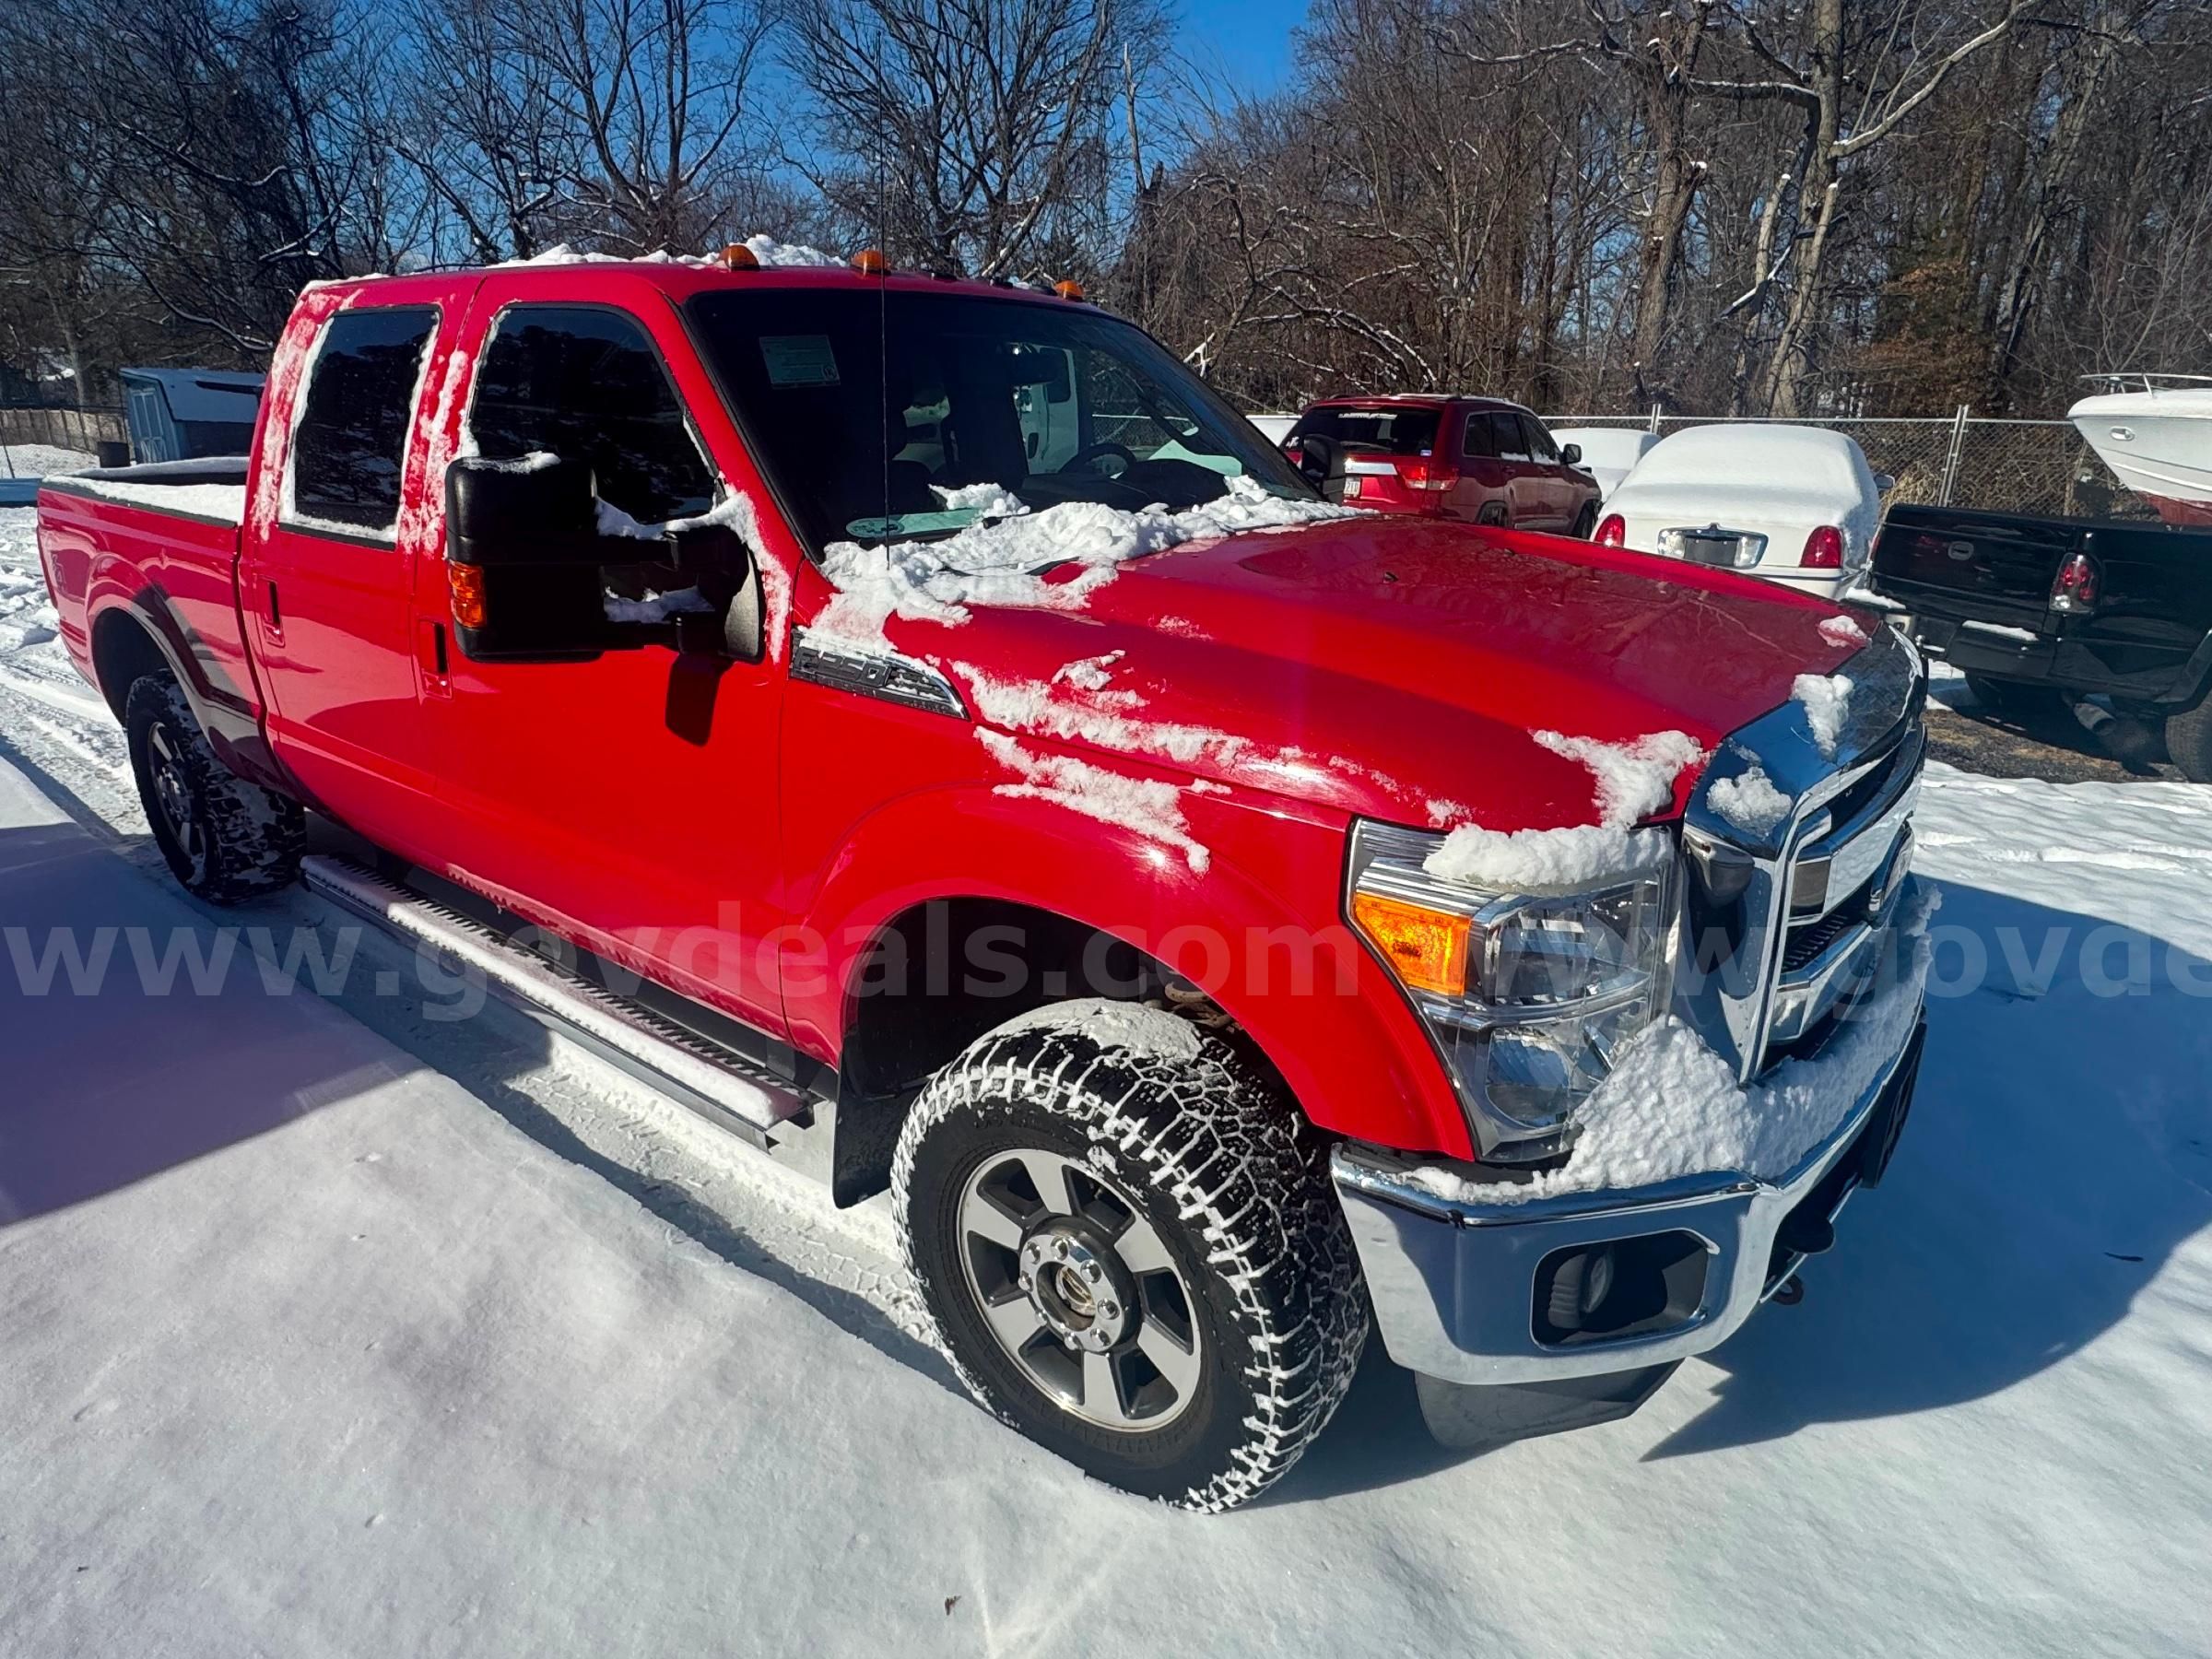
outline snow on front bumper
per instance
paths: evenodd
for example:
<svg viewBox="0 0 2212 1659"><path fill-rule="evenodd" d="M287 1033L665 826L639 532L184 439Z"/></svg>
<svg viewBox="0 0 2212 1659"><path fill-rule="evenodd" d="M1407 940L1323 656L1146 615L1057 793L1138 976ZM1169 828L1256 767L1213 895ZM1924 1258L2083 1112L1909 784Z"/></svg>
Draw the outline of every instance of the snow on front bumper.
<svg viewBox="0 0 2212 1659"><path fill-rule="evenodd" d="M1393 1360L1420 1374L1465 1384L1515 1384L1601 1375L1669 1363L1723 1343L1789 1275L1856 1188L1880 1179L1911 1102L1924 1035L1927 900L1916 896L1898 931L1902 959L1893 978L1854 1007L1816 1055L1786 1061L1735 1096L1697 1102L1689 1115L1758 1123L1787 1120L1785 1132L1735 1142L1735 1166L1620 1183L1618 1157L1595 1160L1596 1184L1571 1157L1565 1168L1530 1182L1470 1178L1455 1170L1369 1148L1340 1146L1332 1157L1333 1178L1359 1250L1379 1329ZM1597 1252L1608 1254L1611 1287L1593 1310L1573 1306ZM1653 1056L1663 1082L1685 1076L1675 1056Z"/></svg>

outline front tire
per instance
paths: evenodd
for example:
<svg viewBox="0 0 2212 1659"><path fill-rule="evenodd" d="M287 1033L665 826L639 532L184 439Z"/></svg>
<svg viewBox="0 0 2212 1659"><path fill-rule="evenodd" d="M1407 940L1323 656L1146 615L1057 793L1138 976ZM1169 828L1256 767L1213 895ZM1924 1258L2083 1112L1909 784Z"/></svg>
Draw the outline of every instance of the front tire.
<svg viewBox="0 0 2212 1659"><path fill-rule="evenodd" d="M1042 1008L990 1032L932 1079L904 1124L893 1165L893 1203L903 1252L944 1348L975 1397L1010 1425L1110 1485L1199 1511L1222 1511L1251 1499L1288 1470L1327 1422L1347 1389L1369 1332L1368 1304L1351 1238L1327 1177L1326 1149L1279 1086L1228 1041L1160 1009L1092 1000Z"/></svg>
<svg viewBox="0 0 2212 1659"><path fill-rule="evenodd" d="M178 683L166 674L144 676L132 685L125 704L126 738L140 798L155 841L178 882L197 897L223 906L287 886L296 879L305 840L304 815L298 804L235 776L216 757Z"/></svg>

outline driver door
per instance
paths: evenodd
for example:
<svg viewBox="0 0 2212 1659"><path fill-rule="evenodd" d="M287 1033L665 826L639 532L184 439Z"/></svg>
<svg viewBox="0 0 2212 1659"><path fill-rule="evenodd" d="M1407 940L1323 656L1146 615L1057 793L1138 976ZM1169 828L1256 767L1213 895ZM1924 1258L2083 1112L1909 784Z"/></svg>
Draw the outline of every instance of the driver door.
<svg viewBox="0 0 2212 1659"><path fill-rule="evenodd" d="M682 656L664 645L609 652L590 662L477 663L452 653L443 677L426 677L423 698L450 818L445 875L629 968L646 972L779 1037L783 1022L771 934L787 919L779 907L778 734L783 687L783 641L771 637L758 663ZM739 453L737 439L665 298L649 285L611 277L594 287L618 303L548 302L529 277L492 276L479 290L462 342L473 363L465 398L453 398L446 451L512 459L540 450L592 461L601 502L647 525L704 512L729 490L714 454ZM440 536L415 586L424 621L451 625Z"/></svg>

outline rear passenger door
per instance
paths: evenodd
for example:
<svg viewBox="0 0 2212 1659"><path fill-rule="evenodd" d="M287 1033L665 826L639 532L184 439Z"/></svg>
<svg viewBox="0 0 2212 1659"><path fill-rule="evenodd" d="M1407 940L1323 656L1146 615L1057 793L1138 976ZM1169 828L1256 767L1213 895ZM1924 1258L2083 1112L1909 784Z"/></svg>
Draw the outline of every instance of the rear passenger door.
<svg viewBox="0 0 2212 1659"><path fill-rule="evenodd" d="M771 935L780 924L778 744L782 683L781 641L772 641L758 664L682 656L664 646L611 651L588 663L475 663L450 653L447 674L424 700L450 819L434 867L630 969L641 970L759 1028L781 1034L782 1017ZM487 278L470 319L471 382L450 415L457 451L509 459L541 451L591 462L603 507L647 526L706 512L726 492L714 451L737 442L665 297L649 283L609 275L593 286L620 302L541 301L544 283L521 276ZM441 572L426 570L418 589L427 624L450 628L450 599ZM788 593L789 571L771 571L763 589Z"/></svg>
<svg viewBox="0 0 2212 1659"><path fill-rule="evenodd" d="M256 507L243 540L240 602L253 629L273 749L319 806L382 845L406 841L437 800L417 714L406 561L398 545L403 476L424 368L440 338L459 326L449 288L394 283L324 319L288 406L279 400L263 424L263 465L279 469L279 497L271 514Z"/></svg>
<svg viewBox="0 0 2212 1659"><path fill-rule="evenodd" d="M1453 517L1472 522L1480 521L1487 515L1492 521L1512 516L1511 488L1515 470L1512 463L1500 458L1499 438L1490 411L1474 408L1465 413L1460 444L1461 484L1453 490Z"/></svg>

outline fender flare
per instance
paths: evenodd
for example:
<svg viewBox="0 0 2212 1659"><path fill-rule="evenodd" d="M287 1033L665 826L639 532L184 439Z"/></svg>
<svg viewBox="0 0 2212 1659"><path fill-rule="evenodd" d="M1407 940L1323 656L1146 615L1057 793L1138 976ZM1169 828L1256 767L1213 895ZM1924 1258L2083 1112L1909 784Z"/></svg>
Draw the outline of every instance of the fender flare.
<svg viewBox="0 0 2212 1659"><path fill-rule="evenodd" d="M121 574L136 575L127 560L108 553L96 561L87 600L88 646L95 688L121 721L129 684L110 684L102 676L102 665L118 660L115 629L134 628L145 645L133 644L121 661L144 665L148 649L181 687L191 712L224 766L240 777L296 799L298 788L276 762L262 728L260 698L251 689L228 692L212 683L202 654L192 648L189 633L162 587L148 580L127 585Z"/></svg>
<svg viewBox="0 0 2212 1659"><path fill-rule="evenodd" d="M1185 794L1192 837L1210 851L1201 869L1183 853L1125 824L1100 821L1052 800L996 794L989 782L964 782L899 796L852 826L829 877L803 912L805 971L785 980L784 1002L794 1042L839 1054L855 1017L860 976L877 942L899 917L933 900L983 899L1026 905L1124 941L1202 987L1266 1055L1312 1122L1333 1133L1403 1149L1473 1157L1466 1123L1440 1058L1398 987L1335 913L1344 847L1342 825L1282 812L1274 797ZM1265 877L1219 850L1263 834L1283 867ZM1292 882L1329 906L1317 918L1277 889ZM1263 818L1253 804L1265 797L1274 808ZM1300 951L1310 952L1311 972L1300 972Z"/></svg>

